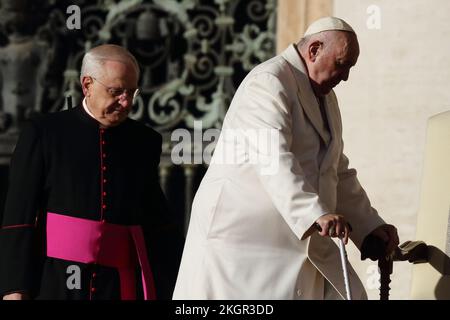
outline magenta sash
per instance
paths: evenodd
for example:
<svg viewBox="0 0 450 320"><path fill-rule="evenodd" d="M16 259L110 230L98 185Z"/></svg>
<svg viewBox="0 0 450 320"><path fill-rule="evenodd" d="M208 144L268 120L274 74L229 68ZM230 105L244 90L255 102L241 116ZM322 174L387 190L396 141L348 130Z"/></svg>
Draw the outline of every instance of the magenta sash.
<svg viewBox="0 0 450 320"><path fill-rule="evenodd" d="M145 300L152 300L156 299L152 272L148 260L144 237L141 226L125 226L108 223L104 221L96 221L67 216L48 212L47 217L47 256L54 258L89 264L95 264L117 268L119 273L121 296L121 300L136 300L135 272L138 261L141 269L143 291Z"/></svg>

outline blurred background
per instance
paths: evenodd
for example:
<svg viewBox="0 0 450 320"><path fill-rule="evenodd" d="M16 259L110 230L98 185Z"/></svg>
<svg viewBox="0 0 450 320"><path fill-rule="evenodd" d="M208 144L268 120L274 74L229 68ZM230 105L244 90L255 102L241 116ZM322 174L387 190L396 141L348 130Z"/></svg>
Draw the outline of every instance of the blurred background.
<svg viewBox="0 0 450 320"><path fill-rule="evenodd" d="M23 121L36 112L56 112L79 104L82 99L79 72L84 52L92 47L105 43L119 44L127 48L136 56L141 68L140 94L129 117L151 126L164 136L160 173L161 184L174 211L187 225L193 194L205 171L205 166L202 160L202 131L212 128L220 129L222 121L235 90L243 78L252 67L275 55L276 2L263 0L242 1L166 0L89 1L21 0L0 0L0 202L2 210L7 188L7 178L9 161ZM186 148L192 149L192 157L185 158L184 164L174 164L171 160L172 145L180 143ZM201 121L202 128L198 129L200 139L179 139L172 142L171 135L178 129L192 134L195 120Z"/></svg>
<svg viewBox="0 0 450 320"><path fill-rule="evenodd" d="M164 136L163 153L160 168L160 181L173 210L187 226L192 198L206 169L206 164L197 160L209 142L194 138L194 122L200 119L203 131L212 128L219 129L232 97L241 80L257 64L273 56L301 38L309 23L321 17L332 15L345 19L357 31L361 51L358 63L352 70L348 82L341 83L336 89L343 119L345 150L374 206L386 221L397 226L401 241L415 240L421 190L427 122L429 117L450 109L450 58L450 21L447 16L450 11L450 2L443 0L211 0L95 0L90 1L24 0L0 0L0 215L6 194L9 161L23 122L33 113L57 112L80 103L82 97L79 82L79 71L84 51L103 43L114 43L127 47L137 58L141 66L140 94L130 116L151 126ZM361 261L357 250L352 244L349 248L349 258L365 285L370 299L378 299L377 264L371 261ZM412 265L406 262L395 263L391 286L391 299L411 299ZM174 145L181 142L192 151L190 159L183 164L174 164L171 157ZM180 141L170 137L178 129L192 134L193 139Z"/></svg>

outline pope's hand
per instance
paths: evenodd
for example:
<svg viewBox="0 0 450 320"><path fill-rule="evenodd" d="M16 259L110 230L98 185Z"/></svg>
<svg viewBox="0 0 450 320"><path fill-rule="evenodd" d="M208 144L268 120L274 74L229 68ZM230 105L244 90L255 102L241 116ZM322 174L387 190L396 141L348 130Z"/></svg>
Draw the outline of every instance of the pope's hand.
<svg viewBox="0 0 450 320"><path fill-rule="evenodd" d="M319 233L321 236L338 237L342 238L345 244L349 243L348 242L348 237L351 230L349 224L345 220L343 216L339 214L325 214L316 220L316 224L320 227Z"/></svg>

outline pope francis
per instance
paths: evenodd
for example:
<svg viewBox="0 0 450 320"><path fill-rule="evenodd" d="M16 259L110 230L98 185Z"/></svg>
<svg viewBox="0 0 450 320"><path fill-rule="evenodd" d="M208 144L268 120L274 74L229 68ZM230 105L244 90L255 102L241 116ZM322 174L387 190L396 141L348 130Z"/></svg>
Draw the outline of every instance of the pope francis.
<svg viewBox="0 0 450 320"><path fill-rule="evenodd" d="M343 153L342 128L338 102L332 89L341 81L348 79L350 68L355 65L359 54L359 47L355 31L344 20L328 16L313 23L299 42L290 46L279 55L255 67L241 83L228 110L211 164L200 185L193 203L190 223L173 299L344 299L345 290L338 248L332 238L341 237L346 243L349 236L359 249L366 236L372 234L381 238L386 244L386 253L392 252L399 242L395 227L385 223L375 210L357 179L355 170L348 168L349 161ZM353 298L363 299L367 298L363 285L353 269L349 266L349 275Z"/></svg>

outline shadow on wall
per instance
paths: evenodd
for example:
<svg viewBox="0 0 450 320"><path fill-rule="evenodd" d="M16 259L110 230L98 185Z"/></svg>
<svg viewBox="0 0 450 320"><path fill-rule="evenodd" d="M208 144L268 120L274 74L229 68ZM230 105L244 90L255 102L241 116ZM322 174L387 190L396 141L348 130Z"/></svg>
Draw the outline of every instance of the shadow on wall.
<svg viewBox="0 0 450 320"><path fill-rule="evenodd" d="M437 271L442 275L436 286L434 291L436 299L441 300L450 300L450 258L442 251L438 248L433 246L428 246L429 264Z"/></svg>

